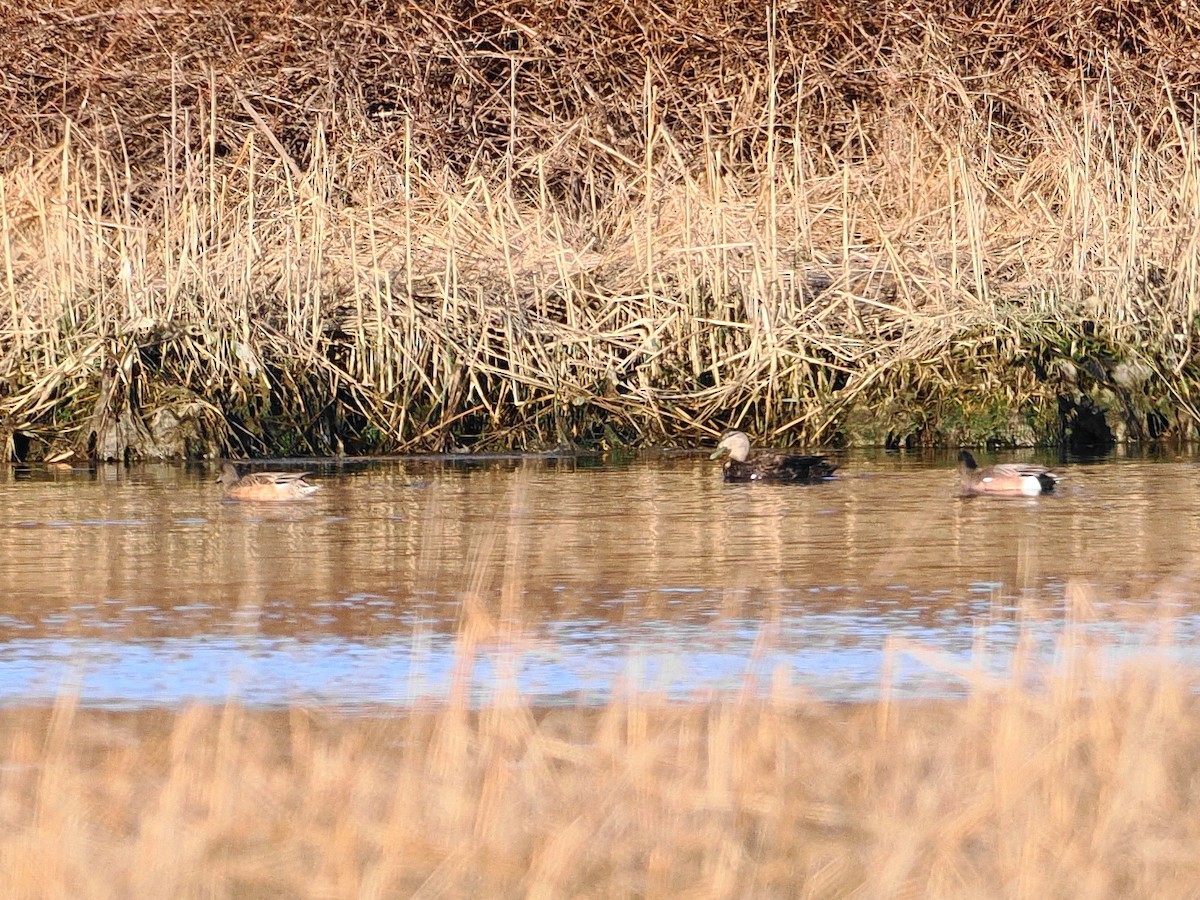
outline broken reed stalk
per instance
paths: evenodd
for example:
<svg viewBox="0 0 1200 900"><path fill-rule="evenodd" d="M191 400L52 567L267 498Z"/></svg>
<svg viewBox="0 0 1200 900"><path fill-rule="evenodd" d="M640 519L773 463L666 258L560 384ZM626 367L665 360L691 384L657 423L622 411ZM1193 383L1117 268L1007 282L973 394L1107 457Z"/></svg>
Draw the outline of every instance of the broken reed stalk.
<svg viewBox="0 0 1200 900"><path fill-rule="evenodd" d="M700 10L533 4L520 12L400 9L367 20L356 7L324 4L283 14L251 2L238 20L216 3L191 11L0 12L26 62L3 126L12 134L0 162L5 302L0 305L0 430L44 456L378 451L457 446L609 445L699 439L731 424L791 442L1046 440L1057 436L1060 396L1108 408L1119 437L1194 433L1196 368L1191 358L1198 279L1197 73L1185 67L1196 26L1175 7L1156 3L1120 12L1058 4L1032 20L1019 10L981 27L954 11L913 6L889 20L881 10L749 11L727 3ZM1140 57L1113 52L1114 40L1154 33ZM98 51L99 22L123 36L114 50ZM1062 44L1072 45L1078 68L1062 68ZM678 34L690 35L686 66L677 50ZM37 77L55 71L53 92Z"/></svg>

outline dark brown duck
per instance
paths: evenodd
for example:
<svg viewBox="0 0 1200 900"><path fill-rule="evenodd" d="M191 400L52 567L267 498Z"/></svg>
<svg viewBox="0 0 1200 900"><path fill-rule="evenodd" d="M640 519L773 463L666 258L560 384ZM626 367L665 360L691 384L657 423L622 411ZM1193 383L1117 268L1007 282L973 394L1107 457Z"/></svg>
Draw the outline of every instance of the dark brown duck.
<svg viewBox="0 0 1200 900"><path fill-rule="evenodd" d="M724 433L710 459L715 459L728 453L728 457L723 467L724 481L737 482L762 481L785 483L815 483L829 479L837 467L820 455L796 455L764 451L750 457L750 440L742 431L732 430Z"/></svg>

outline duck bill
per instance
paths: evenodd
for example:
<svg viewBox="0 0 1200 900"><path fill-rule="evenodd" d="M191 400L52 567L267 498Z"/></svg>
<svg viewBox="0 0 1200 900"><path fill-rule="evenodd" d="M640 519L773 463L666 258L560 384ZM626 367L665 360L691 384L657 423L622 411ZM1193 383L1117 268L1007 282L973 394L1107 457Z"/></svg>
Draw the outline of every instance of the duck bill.
<svg viewBox="0 0 1200 900"><path fill-rule="evenodd" d="M720 447L710 454L709 459L714 460L719 458L723 456L729 452L728 448L724 447Z"/></svg>

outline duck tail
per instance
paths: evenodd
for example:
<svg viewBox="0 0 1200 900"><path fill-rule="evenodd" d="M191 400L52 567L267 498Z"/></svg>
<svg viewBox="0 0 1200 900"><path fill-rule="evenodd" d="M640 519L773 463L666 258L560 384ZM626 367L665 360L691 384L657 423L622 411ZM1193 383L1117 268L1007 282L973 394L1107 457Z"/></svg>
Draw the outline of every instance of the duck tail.
<svg viewBox="0 0 1200 900"><path fill-rule="evenodd" d="M1053 491L1060 477L1051 472L1043 472L1036 475L1043 493L1048 493Z"/></svg>

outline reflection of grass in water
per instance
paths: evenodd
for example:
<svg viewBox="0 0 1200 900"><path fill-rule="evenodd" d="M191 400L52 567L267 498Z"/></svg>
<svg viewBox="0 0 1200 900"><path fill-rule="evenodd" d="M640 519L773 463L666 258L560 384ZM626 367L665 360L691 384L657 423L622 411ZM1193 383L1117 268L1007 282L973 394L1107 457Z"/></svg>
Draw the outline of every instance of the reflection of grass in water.
<svg viewBox="0 0 1200 900"><path fill-rule="evenodd" d="M964 702L829 706L788 697L782 687L768 700L728 695L675 704L632 694L599 709L535 709L518 703L471 712L460 697L437 709L350 718L307 708L255 713L235 706L132 714L79 710L66 698L54 708L4 710L0 763L0 851L10 896L564 896L568 895L843 896L855 890L866 896L1183 896L1200 876L1194 849L1200 836L1200 711L1185 674L1167 667L1133 670L1114 680L1095 677L1093 652L1034 694L1012 685L983 684ZM469 614L459 634L465 650L496 638L495 626Z"/></svg>

